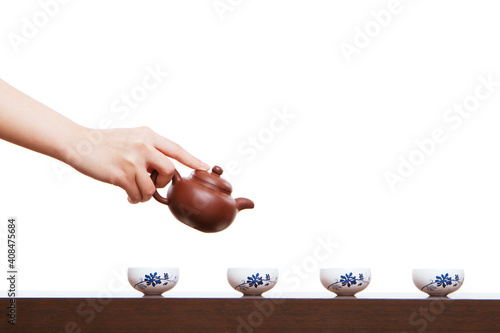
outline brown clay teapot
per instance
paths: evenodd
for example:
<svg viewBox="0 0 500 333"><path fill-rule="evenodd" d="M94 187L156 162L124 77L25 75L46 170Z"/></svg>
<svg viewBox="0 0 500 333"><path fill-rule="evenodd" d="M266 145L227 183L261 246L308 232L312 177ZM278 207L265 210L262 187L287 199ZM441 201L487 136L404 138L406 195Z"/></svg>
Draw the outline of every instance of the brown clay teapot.
<svg viewBox="0 0 500 333"><path fill-rule="evenodd" d="M232 187L230 183L220 177L223 172L222 168L218 166L214 166L211 172L200 170L196 170L187 178L182 178L176 169L171 184L167 192L167 198L162 197L157 190L153 196L158 201L169 206L170 212L180 221L189 226L206 233L218 232L227 228L233 221L239 210L254 208L254 204L251 200L244 198L237 198L235 199L231 197ZM155 184L158 173L155 169L150 176Z"/></svg>

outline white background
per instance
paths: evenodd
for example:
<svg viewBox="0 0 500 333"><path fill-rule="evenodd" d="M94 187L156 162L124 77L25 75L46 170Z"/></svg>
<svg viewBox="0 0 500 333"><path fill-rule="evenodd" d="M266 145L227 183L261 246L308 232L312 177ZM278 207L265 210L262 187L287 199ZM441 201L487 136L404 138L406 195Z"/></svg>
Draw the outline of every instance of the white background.
<svg viewBox="0 0 500 333"><path fill-rule="evenodd" d="M72 1L59 5L57 13L16 51L8 36L21 35L24 24L42 11L39 1L3 1L0 5L0 78L84 126L95 127L108 120L116 127L147 126L178 143L210 165L223 165L237 195L254 199L256 209L240 212L231 228L217 234L203 234L174 220L167 207L155 201L130 206L122 189L85 177L50 158L0 141L0 204L1 266L7 271L6 220L10 215L18 218L19 289L24 290L106 290L114 280L114 289L130 290L123 272L131 265L177 265L182 269L177 291L231 291L225 276L227 266L276 266L282 270L281 290L325 291L317 278L319 267L338 266L372 267L371 292L414 292L410 269L427 266L465 268L467 280L460 292L500 292L495 276L499 275L498 254L500 163L498 156L500 87L496 87L456 129L442 117L449 109L474 95L482 77L500 81L499 4L495 1L400 1L399 12L391 15L390 22L381 28L370 13L388 9L389 1L272 1L256 0L228 1L230 9L222 13L209 1ZM429 139L435 127L444 131L447 139L436 146L419 167L392 191L384 176L386 172L398 173L399 157L407 158L418 149L415 140ZM168 77L128 114L114 112L113 103L142 83L148 67L170 73ZM277 109L295 115L271 140L268 129ZM249 139L260 136L267 141L254 156L237 149L250 146ZM322 241L337 244L330 255L314 256ZM356 37L359 48L348 60L340 45L354 45ZM360 44L359 29L372 28L367 46ZM232 160L239 162L239 174L228 172L225 166ZM179 165L180 172L187 177L191 170ZM7 280L1 279L0 289L7 289Z"/></svg>

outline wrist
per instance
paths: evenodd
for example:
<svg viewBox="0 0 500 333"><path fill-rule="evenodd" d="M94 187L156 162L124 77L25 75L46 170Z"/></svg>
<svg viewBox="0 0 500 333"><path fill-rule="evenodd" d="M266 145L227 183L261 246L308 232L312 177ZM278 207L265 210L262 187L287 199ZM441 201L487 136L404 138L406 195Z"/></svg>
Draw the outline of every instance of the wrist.
<svg viewBox="0 0 500 333"><path fill-rule="evenodd" d="M83 159L90 154L92 146L89 142L89 138L95 130L74 123L66 128L67 133L63 134L58 146L58 149L56 158L69 165L74 167L81 163L82 159Z"/></svg>

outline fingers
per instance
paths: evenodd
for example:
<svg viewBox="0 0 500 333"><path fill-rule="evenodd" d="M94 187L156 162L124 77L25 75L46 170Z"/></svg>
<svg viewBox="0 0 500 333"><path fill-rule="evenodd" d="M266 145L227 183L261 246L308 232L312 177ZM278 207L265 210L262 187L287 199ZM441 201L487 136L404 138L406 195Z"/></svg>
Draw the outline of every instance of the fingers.
<svg viewBox="0 0 500 333"><path fill-rule="evenodd" d="M163 188L171 181L172 177L172 175L168 175L159 174L156 181L156 187L159 188Z"/></svg>
<svg viewBox="0 0 500 333"><path fill-rule="evenodd" d="M151 199L156 190L156 189L151 179L147 173L145 172L140 172L136 174L136 182L140 191L141 196L139 201L140 202L145 202Z"/></svg>
<svg viewBox="0 0 500 333"><path fill-rule="evenodd" d="M172 174L167 174L167 175L159 173L156 180L156 184L155 182L157 188L162 188L166 186L170 181L173 177L173 172L172 170ZM151 166L150 165L147 169L148 174L151 174L155 168ZM160 153L162 156L164 155ZM170 162L169 159L168 162Z"/></svg>
<svg viewBox="0 0 500 333"><path fill-rule="evenodd" d="M174 164L164 155L158 151L154 151L150 157L149 164L151 166L158 171L159 175L157 176L156 183L156 188L162 188L166 186L171 180L173 176L175 168Z"/></svg>
<svg viewBox="0 0 500 333"><path fill-rule="evenodd" d="M156 150L152 150L152 152L146 157L145 166L135 168L135 179L126 190L129 197L128 199L130 203L135 204L141 202L145 202L151 199L156 190L157 187L165 187L170 181L172 179L175 167L169 159L161 153ZM150 170L155 168L159 173L156 182L156 187L153 182L147 170Z"/></svg>
<svg viewBox="0 0 500 333"><path fill-rule="evenodd" d="M122 187L126 192L128 196L128 200L131 204L135 204L141 202L142 198L142 194L134 178L129 181L125 181L120 184L120 182L119 182L115 185Z"/></svg>
<svg viewBox="0 0 500 333"><path fill-rule="evenodd" d="M150 200L157 188L165 187L171 180L174 174L175 166L168 157L172 158L193 169L204 170L208 170L209 166L193 156L176 143L155 133L147 128L141 128L142 135L147 138L146 145L142 144L138 146L142 148L135 152L137 156L143 156L133 162L134 167L130 168L128 174L128 180L123 179L121 186L127 192L129 202L133 204ZM153 169L157 170L159 174L156 180L156 187L149 174Z"/></svg>
<svg viewBox="0 0 500 333"><path fill-rule="evenodd" d="M144 165L136 167L133 173L136 177L130 180L124 188L128 195L128 201L133 204L149 201L155 192L157 187L160 188L165 187L171 180L173 176L175 168L174 164L162 153L155 149L152 149L145 157ZM157 170L159 174L156 180L156 187L148 172L154 169Z"/></svg>
<svg viewBox="0 0 500 333"><path fill-rule="evenodd" d="M124 188L128 196L128 201L132 204L136 204L140 202L144 202L150 199L154 193L155 189L153 184L151 180L146 173L146 177L136 173L136 178L132 179L122 186L118 185L123 188Z"/></svg>
<svg viewBox="0 0 500 333"><path fill-rule="evenodd" d="M209 170L209 165L203 162L197 158L193 156L176 143L168 139L156 134L155 139L155 147L161 152L165 155L170 157L189 167L193 169L205 170Z"/></svg>

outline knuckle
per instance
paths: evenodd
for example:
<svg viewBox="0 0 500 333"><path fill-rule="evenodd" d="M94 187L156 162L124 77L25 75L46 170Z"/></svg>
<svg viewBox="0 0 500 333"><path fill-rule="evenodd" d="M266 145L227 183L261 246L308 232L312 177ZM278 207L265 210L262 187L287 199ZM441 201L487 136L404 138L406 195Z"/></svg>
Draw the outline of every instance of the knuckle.
<svg viewBox="0 0 500 333"><path fill-rule="evenodd" d="M165 163L164 167L166 172L168 176L172 176L174 172L175 168L175 165L171 162L169 160L169 163Z"/></svg>
<svg viewBox="0 0 500 333"><path fill-rule="evenodd" d="M139 150L143 150L147 149L147 145L148 146L146 142L143 138L137 137L133 142L134 147Z"/></svg>
<svg viewBox="0 0 500 333"><path fill-rule="evenodd" d="M171 173L163 174L159 176L157 180L157 184L156 184L158 188L163 188L168 185L168 184L171 180L173 175L173 170Z"/></svg>
<svg viewBox="0 0 500 333"><path fill-rule="evenodd" d="M146 137L148 137L148 138L152 136L154 132L153 131L152 129L146 126L141 126L143 127L140 127L141 134Z"/></svg>
<svg viewBox="0 0 500 333"><path fill-rule="evenodd" d="M146 192L145 194L150 197L151 197L155 194L156 190L156 187L151 183L148 187L145 192Z"/></svg>
<svg viewBox="0 0 500 333"><path fill-rule="evenodd" d="M149 140L142 138L137 138L133 143L134 151L140 153L141 155L144 154L150 154L154 152L154 150L156 150Z"/></svg>
<svg viewBox="0 0 500 333"><path fill-rule="evenodd" d="M119 171L117 171L110 175L108 179L110 184L120 187L124 188L124 184L123 182L126 177L126 174L121 170Z"/></svg>
<svg viewBox="0 0 500 333"><path fill-rule="evenodd" d="M133 203L137 203L141 201L142 200L142 196L140 194L133 192L132 193L128 193L130 200Z"/></svg>
<svg viewBox="0 0 500 333"><path fill-rule="evenodd" d="M135 172L136 163L136 159L137 159L134 155L130 155L125 158L121 161L120 162L120 167L121 169L119 173L120 177L125 180L131 176L131 174Z"/></svg>

